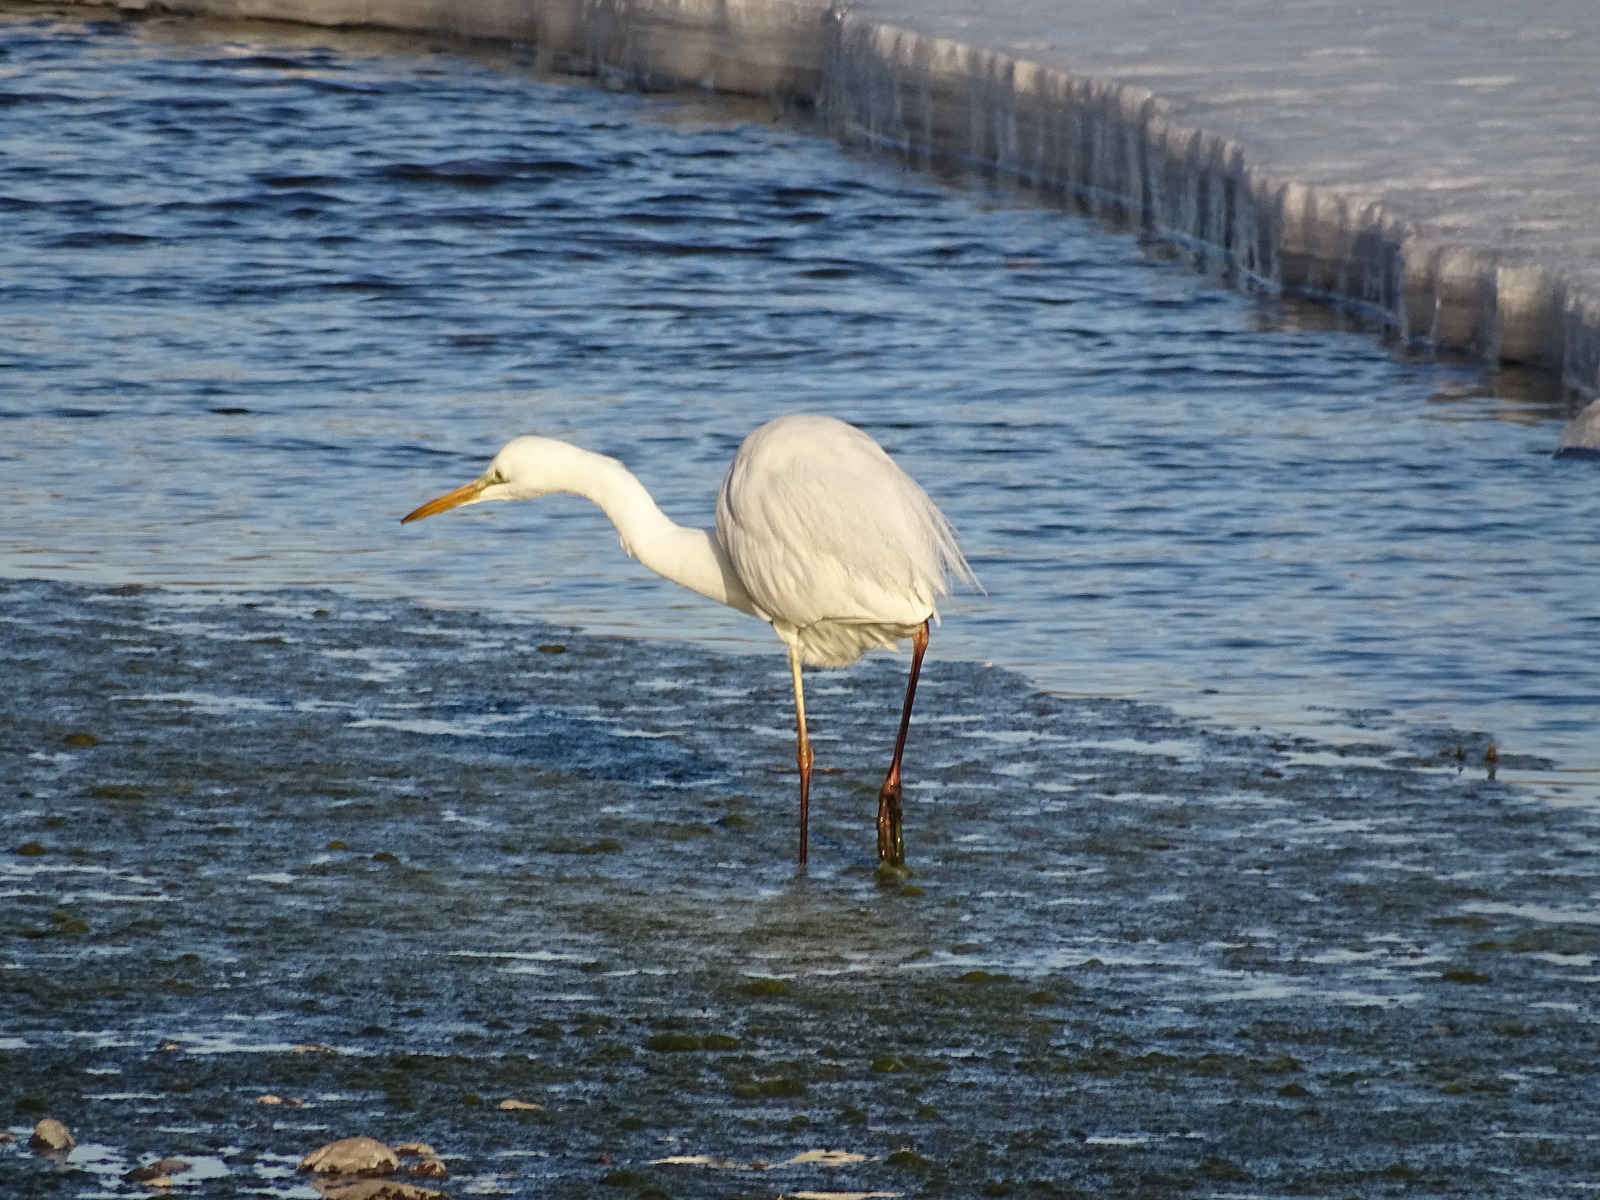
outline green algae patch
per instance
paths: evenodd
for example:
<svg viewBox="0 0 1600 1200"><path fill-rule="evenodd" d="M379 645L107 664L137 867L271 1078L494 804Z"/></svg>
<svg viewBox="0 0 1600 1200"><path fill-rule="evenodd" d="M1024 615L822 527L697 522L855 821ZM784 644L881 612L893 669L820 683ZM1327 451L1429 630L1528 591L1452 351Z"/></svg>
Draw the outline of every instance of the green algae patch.
<svg viewBox="0 0 1600 1200"><path fill-rule="evenodd" d="M1196 1175L1210 1181L1226 1183L1240 1183L1249 1182L1253 1177L1249 1171L1239 1164L1230 1160L1215 1156L1209 1156L1202 1159L1195 1169Z"/></svg>
<svg viewBox="0 0 1600 1200"><path fill-rule="evenodd" d="M788 995L791 989L787 981L773 978L758 978L744 984L738 989L742 994L750 997L763 998Z"/></svg>
<svg viewBox="0 0 1600 1200"><path fill-rule="evenodd" d="M759 1095L770 1098L797 1097L806 1094L807 1088L803 1081L790 1077L781 1077L759 1081L755 1086Z"/></svg>
<svg viewBox="0 0 1600 1200"><path fill-rule="evenodd" d="M557 838L541 844L535 848L542 853L558 855L592 856L622 851L624 847L618 839L608 837L589 843L583 843L567 838Z"/></svg>
<svg viewBox="0 0 1600 1200"><path fill-rule="evenodd" d="M150 794L146 788L128 784L93 785L84 792L85 798L119 802L135 802L147 799Z"/></svg>

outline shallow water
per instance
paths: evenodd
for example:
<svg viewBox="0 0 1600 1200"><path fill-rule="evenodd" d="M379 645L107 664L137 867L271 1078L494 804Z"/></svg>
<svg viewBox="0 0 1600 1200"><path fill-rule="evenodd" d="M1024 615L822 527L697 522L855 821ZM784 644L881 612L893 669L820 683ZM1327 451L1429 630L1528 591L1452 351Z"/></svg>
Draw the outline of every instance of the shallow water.
<svg viewBox="0 0 1600 1200"><path fill-rule="evenodd" d="M1345 745L1215 729L1153 704L1040 694L1018 673L943 660L929 664L907 793L908 887L874 881L872 814L901 670L883 657L835 674L813 704L819 757L810 878L796 879L786 671L781 659L566 632L526 621L299 589L246 596L0 581L0 795L0 1127L22 1139L44 1114L66 1121L83 1143L61 1169L0 1138L0 1195L93 1197L142 1194L123 1173L167 1155L195 1164L178 1189L207 1196L314 1197L293 1164L325 1141L359 1134L438 1147L451 1196L772 1198L807 1191L933 1196L1537 1196L1566 1194L1600 1179L1594 1124L1599 811L1560 809L1419 745Z"/></svg>
<svg viewBox="0 0 1600 1200"><path fill-rule="evenodd" d="M968 193L855 156L757 107L623 95L536 79L511 60L470 57L406 39L354 38L282 27L104 20L9 6L0 21L7 126L0 322L5 326L0 574L111 582L335 585L363 594L531 613L600 630L773 650L765 628L665 585L620 555L601 516L573 499L472 510L400 530L397 515L467 477L512 433L562 435L627 460L679 520L708 523L718 477L745 431L783 411L827 411L867 427L925 483L958 525L988 592L949 603L935 654L1018 666L1043 685L1076 693L1148 698L1215 719L1274 727L1435 722L1493 733L1507 750L1596 769L1592 731L1600 717L1600 556L1594 464L1551 460L1560 406L1495 397L1496 383L1467 368L1397 360L1364 334L1298 326L1293 313L1227 292L1101 228L1003 196Z"/></svg>

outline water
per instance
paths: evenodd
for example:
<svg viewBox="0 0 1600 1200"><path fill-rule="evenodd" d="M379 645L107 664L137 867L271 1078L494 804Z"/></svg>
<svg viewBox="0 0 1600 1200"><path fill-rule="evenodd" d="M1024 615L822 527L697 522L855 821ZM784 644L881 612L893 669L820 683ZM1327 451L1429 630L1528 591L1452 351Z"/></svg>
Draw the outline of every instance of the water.
<svg viewBox="0 0 1600 1200"><path fill-rule="evenodd" d="M0 249L5 354L0 572L10 576L182 585L330 585L370 596L526 612L589 629L775 650L768 630L660 582L622 556L601 516L575 499L479 508L401 530L396 517L468 477L512 434L537 430L622 457L680 521L709 524L719 475L746 430L784 411L828 411L870 430L931 490L959 528L988 593L948 604L935 654L1018 666L1047 688L1157 700L1216 720L1271 726L1432 722L1493 733L1505 749L1593 772L1592 731L1600 717L1598 500L1592 463L1551 460L1560 406L1518 401L1472 368L1396 359L1364 334L1311 327L1280 308L1231 293L1102 229L1004 195L972 194L856 156L759 107L614 94L535 78L514 63L392 40L278 28L109 20L14 5L3 10L7 237Z"/></svg>
<svg viewBox="0 0 1600 1200"><path fill-rule="evenodd" d="M787 673L781 658L559 631L524 618L299 589L241 595L3 580L0 602L0 913L0 1195L117 1197L129 1169L170 1155L193 1164L203 1195L316 1200L294 1163L324 1142L357 1134L436 1146L449 1166L449 1196L730 1198L826 1193L1193 1197L1228 1181L1256 1195L1553 1197L1596 1179L1593 992L1600 953L1600 810L1552 805L1479 769L1440 769L1374 740L1361 749L1216 728L1140 702L1044 695L1016 672L938 659L927 666L907 785L908 886L875 881L873 812L903 672L884 656L829 675L812 699L818 757L810 876L796 879ZM41 1115L66 1121L82 1143L61 1171L21 1145Z"/></svg>
<svg viewBox="0 0 1600 1200"><path fill-rule="evenodd" d="M1526 753L1594 762L1575 725L1594 717L1592 464L1550 460L1555 406L1504 398L1470 369L1395 360L1370 341L1234 295L1075 219L852 158L763 108L612 95L411 41L3 9L5 149L0 644L0 1194L127 1196L126 1171L172 1154L193 1165L174 1190L314 1200L298 1158L341 1135L434 1143L455 1196L1090 1195L1558 1195L1596 1179L1593 1061L1598 804ZM904 672L888 655L815 678L812 874L795 878L788 673L767 630L646 576L580 501L481 507L400 530L398 515L471 475L513 431L561 434L629 460L676 516L706 522L720 471L750 425L795 408L837 412L876 433L945 502L990 590L951 604L926 673L907 769L908 884L875 879L871 820ZM41 1115L65 1119L81 1142L61 1171L17 1142ZM1500 735L1510 769L1486 779L1478 726Z"/></svg>

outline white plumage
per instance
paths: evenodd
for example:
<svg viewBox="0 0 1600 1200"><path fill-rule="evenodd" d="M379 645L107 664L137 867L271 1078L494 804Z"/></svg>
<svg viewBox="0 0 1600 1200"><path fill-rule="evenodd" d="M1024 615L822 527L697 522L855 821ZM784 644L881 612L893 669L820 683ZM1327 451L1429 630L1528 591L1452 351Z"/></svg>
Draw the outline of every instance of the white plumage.
<svg viewBox="0 0 1600 1200"><path fill-rule="evenodd" d="M722 603L768 620L789 648L796 705L801 797L800 866L806 864L806 826L812 758L805 719L801 664L844 667L870 649L913 639L914 655L896 750L879 798L879 859L902 866L900 765L930 619L937 620L936 603L953 578L976 582L943 515L920 487L866 433L830 416L798 415L775 419L747 435L720 487L715 532L679 526L663 514L638 479L617 460L548 438L520 437L505 445L481 477L423 505L402 519L409 522L456 507L494 499L525 499L558 492L574 493L597 503L616 527L624 551L659 574Z"/></svg>
<svg viewBox="0 0 1600 1200"><path fill-rule="evenodd" d="M719 490L716 534L755 605L807 664L831 668L853 664L870 648L889 647L910 637L925 620L937 618L936 597L947 594L951 575L973 581L948 522L919 485L869 436L842 421L825 416L801 415L777 418L745 438Z"/></svg>

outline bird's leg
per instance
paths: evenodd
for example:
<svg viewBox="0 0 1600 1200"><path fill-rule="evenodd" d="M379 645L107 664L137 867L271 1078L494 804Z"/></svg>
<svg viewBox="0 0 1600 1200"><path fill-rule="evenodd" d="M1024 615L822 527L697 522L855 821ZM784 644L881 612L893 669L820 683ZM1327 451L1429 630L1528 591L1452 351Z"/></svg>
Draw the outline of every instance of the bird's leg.
<svg viewBox="0 0 1600 1200"><path fill-rule="evenodd" d="M877 822L878 842L878 856L881 864L899 868L904 867L904 853L902 829L902 800L901 763L907 737L921 665L929 641L929 625L925 620L913 637L913 654L900 726L890 769L880 790Z"/></svg>
<svg viewBox="0 0 1600 1200"><path fill-rule="evenodd" d="M791 646L789 652L795 700L797 735L797 760L800 784L799 837L798 870L802 873L806 872L808 848L809 791L814 757L809 741L804 703L801 661L798 650Z"/></svg>

